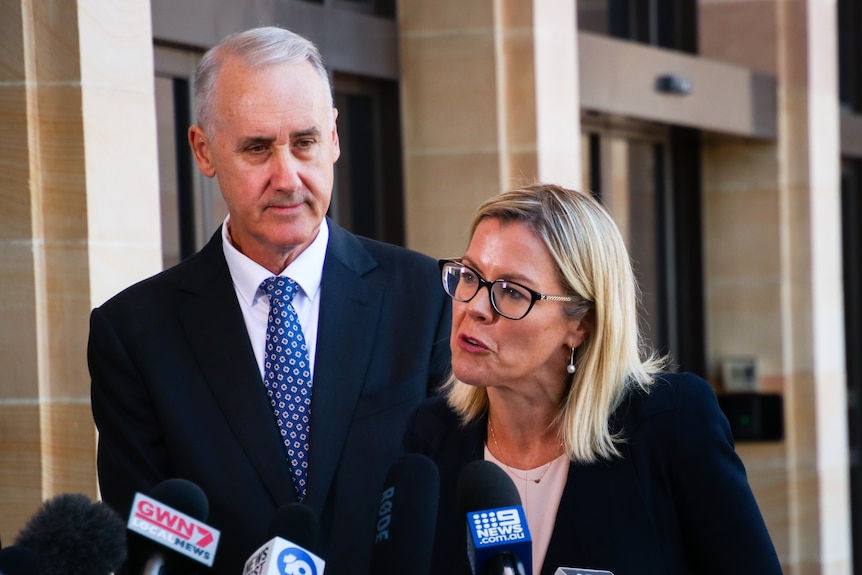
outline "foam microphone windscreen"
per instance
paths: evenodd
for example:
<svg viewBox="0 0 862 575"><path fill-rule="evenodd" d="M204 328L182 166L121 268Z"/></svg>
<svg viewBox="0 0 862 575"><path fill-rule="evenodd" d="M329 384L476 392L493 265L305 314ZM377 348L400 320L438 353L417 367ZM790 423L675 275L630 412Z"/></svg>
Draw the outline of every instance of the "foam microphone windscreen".
<svg viewBox="0 0 862 575"><path fill-rule="evenodd" d="M39 575L39 565L37 556L33 551L25 547L14 545L0 549L0 572L4 575Z"/></svg>
<svg viewBox="0 0 862 575"><path fill-rule="evenodd" d="M394 462L388 471L382 489L371 559L371 572L375 575L393 575L405 573L420 575L429 572L433 547L439 499L439 472L434 462L426 456L418 454L406 454Z"/></svg>
<svg viewBox="0 0 862 575"><path fill-rule="evenodd" d="M206 522L209 512L208 499L202 489L193 482L179 478L171 478L156 485L147 495L157 500L196 519Z"/></svg>
<svg viewBox="0 0 862 575"><path fill-rule="evenodd" d="M40 575L107 575L117 570L125 560L127 554L124 521L104 502L93 502L85 494L69 493L59 495L43 503L42 507L31 518L19 534L14 544L30 549L38 558Z"/></svg>
<svg viewBox="0 0 862 575"><path fill-rule="evenodd" d="M521 500L517 488L507 474L498 466L492 462L485 460L474 460L464 467L459 476L457 488L457 506L459 513L464 514L474 511L521 505Z"/></svg>
<svg viewBox="0 0 862 575"><path fill-rule="evenodd" d="M306 549L313 550L319 536L319 526L317 516L311 508L301 503L292 502L284 505L277 510L270 522L267 532L266 540L278 537L288 540Z"/></svg>

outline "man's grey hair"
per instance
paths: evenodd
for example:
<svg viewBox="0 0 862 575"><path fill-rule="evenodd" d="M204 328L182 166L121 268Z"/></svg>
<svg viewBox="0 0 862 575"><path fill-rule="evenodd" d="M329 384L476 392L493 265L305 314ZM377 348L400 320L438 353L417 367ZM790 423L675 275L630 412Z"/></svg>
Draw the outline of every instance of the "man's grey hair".
<svg viewBox="0 0 862 575"><path fill-rule="evenodd" d="M332 91L329 77L322 56L314 43L300 35L285 29L273 26L252 29L227 36L224 40L206 52L197 66L194 82L194 98L196 122L206 132L212 127L215 88L221 67L227 58L237 58L253 70L273 65L303 61L309 62L313 67L324 84L332 108Z"/></svg>

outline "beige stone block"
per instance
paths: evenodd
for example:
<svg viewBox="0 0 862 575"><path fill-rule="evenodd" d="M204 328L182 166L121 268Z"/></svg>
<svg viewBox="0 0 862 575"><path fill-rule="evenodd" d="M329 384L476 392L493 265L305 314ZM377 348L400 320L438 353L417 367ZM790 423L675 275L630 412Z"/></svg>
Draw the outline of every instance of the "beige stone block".
<svg viewBox="0 0 862 575"><path fill-rule="evenodd" d="M537 135L537 111L535 66L532 30L519 29L507 31L504 36L503 51L505 76L504 78L505 90L503 110L506 120L506 144L511 147L518 148L527 146L535 148Z"/></svg>
<svg viewBox="0 0 862 575"><path fill-rule="evenodd" d="M507 173L504 173L500 186L501 190L507 190L525 186L540 181L537 153L535 148L529 148L524 150L509 150L504 156L507 168Z"/></svg>
<svg viewBox="0 0 862 575"><path fill-rule="evenodd" d="M476 29L486 29L492 27L496 18L494 1L488 0L473 0L466 2L455 0L447 0L431 2L424 0L398 0L397 8L399 32L404 35L443 33L450 33L457 30L464 31L470 31Z"/></svg>
<svg viewBox="0 0 862 575"><path fill-rule="evenodd" d="M80 241L86 238L86 186L80 88L74 85L62 86L45 85L36 87L33 96L37 104L29 120L34 126L35 137L32 141L33 151L31 155L30 191L36 214L34 234L39 238L52 238L57 241Z"/></svg>
<svg viewBox="0 0 862 575"><path fill-rule="evenodd" d="M813 329L812 296L810 278L802 281L788 280L785 285L787 296L788 313L783 317L784 327L783 338L788 351L788 358L791 362L785 369L794 370L794 377L798 377L797 373L803 373L807 377L811 377L815 365L814 346L816 342ZM839 345L843 348L844 344L843 337Z"/></svg>
<svg viewBox="0 0 862 575"><path fill-rule="evenodd" d="M781 1L777 6L780 13L776 20L776 43L782 47L784 52L782 60L783 66L780 71L782 86L797 88L805 90L809 82L809 61L810 47L807 40L811 37L809 33L809 6L817 4L818 0L810 1Z"/></svg>
<svg viewBox="0 0 862 575"><path fill-rule="evenodd" d="M88 256L86 243L81 242L74 244L49 244L44 247L44 269L39 277L39 295L37 312L42 385L41 400L75 396L89 398L89 376L86 363L86 350L90 304L90 290L89 275L81 272L88 269Z"/></svg>
<svg viewBox="0 0 862 575"><path fill-rule="evenodd" d="M528 28L532 26L536 10L536 0L525 1L523 0L499 0L500 11L503 15L503 21L507 27L521 27ZM557 2L557 0L549 0L552 2Z"/></svg>
<svg viewBox="0 0 862 575"><path fill-rule="evenodd" d="M778 150L775 142L763 142L728 136L718 136L713 134L705 136L702 150L703 182L704 193L707 197L710 193L732 191L744 192L752 190L777 189L780 176Z"/></svg>
<svg viewBox="0 0 862 575"><path fill-rule="evenodd" d="M809 561L816 561L822 550L822 543L819 537L819 495L816 468L799 466L789 482L792 505L790 509L792 526L796 535L793 552L801 563L805 564ZM819 571L811 571L811 573L819 573Z"/></svg>
<svg viewBox="0 0 862 575"><path fill-rule="evenodd" d="M78 2L38 2L29 4L31 11L25 12L24 19L33 18L23 25L31 27L32 35L31 39L32 45L28 47L31 69L27 71L28 81L40 84L77 85L80 81L79 46L77 8Z"/></svg>
<svg viewBox="0 0 862 575"><path fill-rule="evenodd" d="M3 42L0 42L0 86L8 82L15 83L23 82L25 78L24 51L24 34L21 25L5 25L5 23L22 23L22 2L1 2L0 7L0 22L3 22ZM0 121L0 127L4 123Z"/></svg>
<svg viewBox="0 0 862 575"><path fill-rule="evenodd" d="M83 398L73 398L60 402L51 402L43 405L42 436L44 475L48 481L46 488L51 495L66 492L79 492L95 499L97 482L96 473L96 432L92 417L92 411L87 397Z"/></svg>
<svg viewBox="0 0 862 575"><path fill-rule="evenodd" d="M411 187L411 193L405 198L406 204L407 243L409 247L436 257L450 257L461 255L466 248L468 237L468 226L475 210L484 200L500 191L498 155L492 151L487 153L415 155L407 156L405 163L405 172Z"/></svg>
<svg viewBox="0 0 862 575"><path fill-rule="evenodd" d="M494 40L491 34L453 36L445 38L426 38L402 41L401 50L403 75L402 84L404 144L408 151L465 149L472 150L498 145L498 106L496 74L494 67Z"/></svg>
<svg viewBox="0 0 862 575"><path fill-rule="evenodd" d="M759 377L761 391L765 393L782 393L784 389L784 376L775 372L765 372L761 368Z"/></svg>
<svg viewBox="0 0 862 575"><path fill-rule="evenodd" d="M706 339L708 343L708 362L715 371L726 357L753 356L757 359L758 370L763 373L778 373L782 372L783 352L781 337L784 331L780 282L776 279L755 280L745 278L737 280L710 280L705 291L706 323Z"/></svg>
<svg viewBox="0 0 862 575"><path fill-rule="evenodd" d="M737 452L745 464L748 480L775 546L779 557L788 557L790 550L790 543L788 535L790 503L789 499L787 471L789 463L786 456L786 446L784 442L757 442L755 443L739 443L735 446Z"/></svg>
<svg viewBox="0 0 862 575"><path fill-rule="evenodd" d="M37 344L38 340L36 324L36 293L34 287L34 263L32 245L28 242L18 242L11 244L0 244L0 267L4 278L0 285L0 323L3 327L0 331L0 363L3 367L3 377L0 386L0 400L34 398L38 396Z"/></svg>
<svg viewBox="0 0 862 575"><path fill-rule="evenodd" d="M581 108L579 71L580 67L576 3L553 0L533 0L532 63L524 69L524 77L529 78L528 70L534 70L535 94L535 115L538 168L541 179L558 183L571 188L579 187L581 183L580 146L580 114Z"/></svg>
<svg viewBox="0 0 862 575"><path fill-rule="evenodd" d="M110 0L78 0L78 18L80 41L81 82L86 87L112 88L124 91L133 91L152 95L154 74L150 2L141 0L118 2Z"/></svg>
<svg viewBox="0 0 862 575"><path fill-rule="evenodd" d="M39 409L35 402L27 402L0 400L0 499L3 503L3 513L0 513L0 533L2 533L4 546L10 544L30 516L37 510L43 499L42 492L43 487L40 442L41 438Z"/></svg>
<svg viewBox="0 0 862 575"><path fill-rule="evenodd" d="M698 29L699 53L705 57L739 65L770 74L778 73L776 48L777 36L776 22L777 13L775 0L758 0L729 2L702 0L698 3Z"/></svg>
<svg viewBox="0 0 862 575"><path fill-rule="evenodd" d="M30 175L29 164L30 146L27 125L27 97L25 87L20 85L5 85L0 82L0 173L3 179L0 189L0 242L11 241L29 240L32 234L31 205L30 201L29 180Z"/></svg>
<svg viewBox="0 0 862 575"><path fill-rule="evenodd" d="M793 463L807 476L817 469L817 437L818 423L816 415L816 396L815 381L810 372L799 371L786 376L784 400L785 433ZM804 482L800 486L793 486L798 489L806 489L810 487Z"/></svg>
<svg viewBox="0 0 862 575"><path fill-rule="evenodd" d="M158 249L160 242L160 223L158 169L153 94L147 95L92 88L84 91L83 97L86 147L88 226L91 241L98 243L113 243L117 237L134 245L147 245Z"/></svg>
<svg viewBox="0 0 862 575"><path fill-rule="evenodd" d="M706 194L704 198L703 218L704 234L707 239L704 243L704 257L706 274L708 278L733 279L777 278L781 272L780 219L779 197L775 190L749 191L743 192L738 191Z"/></svg>
<svg viewBox="0 0 862 575"><path fill-rule="evenodd" d="M820 526L823 537L823 546L821 552L824 563L831 564L833 569L837 565L849 566L852 557L850 539L851 533L848 527L851 522L850 510L851 506L848 476L848 468L845 466L823 469L821 465L820 482L821 511Z"/></svg>
<svg viewBox="0 0 862 575"><path fill-rule="evenodd" d="M112 296L134 283L157 273L161 268L161 252L156 244L114 243L107 242L89 245L90 297L91 307L99 306Z"/></svg>

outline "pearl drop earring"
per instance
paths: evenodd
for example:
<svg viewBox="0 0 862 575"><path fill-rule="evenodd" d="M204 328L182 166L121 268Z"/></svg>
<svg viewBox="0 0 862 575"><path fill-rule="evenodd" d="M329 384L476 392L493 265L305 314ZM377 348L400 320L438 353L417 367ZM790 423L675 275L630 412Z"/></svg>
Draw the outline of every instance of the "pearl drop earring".
<svg viewBox="0 0 862 575"><path fill-rule="evenodd" d="M576 370L575 361L575 349L573 346L571 349L571 354L570 361L566 369L569 374L574 374Z"/></svg>

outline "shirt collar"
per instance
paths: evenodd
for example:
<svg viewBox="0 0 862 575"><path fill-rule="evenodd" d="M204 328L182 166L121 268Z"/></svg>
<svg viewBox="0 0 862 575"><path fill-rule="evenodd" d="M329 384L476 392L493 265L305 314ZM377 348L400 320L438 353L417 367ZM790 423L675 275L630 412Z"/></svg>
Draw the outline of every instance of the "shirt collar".
<svg viewBox="0 0 862 575"><path fill-rule="evenodd" d="M314 301L318 296L321 284L323 267L329 235L328 222L325 217L321 223L318 234L309 246L278 275L291 278L298 284L304 294L310 301ZM222 224L222 240L223 250L236 291L247 306L252 306L260 295L259 285L266 279L273 276L271 272L237 250L231 242L228 230L230 216L228 215Z"/></svg>

